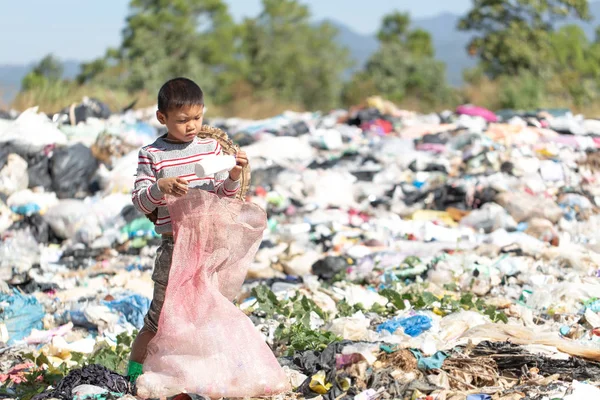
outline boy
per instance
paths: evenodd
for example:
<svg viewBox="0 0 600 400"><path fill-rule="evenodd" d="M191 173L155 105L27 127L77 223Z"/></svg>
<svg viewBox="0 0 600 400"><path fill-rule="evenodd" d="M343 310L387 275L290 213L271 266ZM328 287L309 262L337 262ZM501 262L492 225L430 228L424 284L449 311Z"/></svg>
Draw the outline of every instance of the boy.
<svg viewBox="0 0 600 400"><path fill-rule="evenodd" d="M152 279L154 283L153 298L143 326L133 344L127 374L132 383L142 374L142 365L146 357L148 344L156 334L169 276L174 242L170 217L165 199L166 195L178 197L185 196L192 186L214 193L220 197L234 197L240 189L239 181L243 168L248 163L246 155L242 150L236 154L236 166L228 173L216 174L215 177L199 178L194 174L194 165L207 155L223 153L220 145L215 139L200 139L196 136L202 128L204 105L203 92L197 84L187 78L176 78L165 83L159 92L157 118L159 122L167 127L168 133L149 145L142 148L139 153L137 176L132 197L133 203L138 210L147 215L153 213L156 232L162 235L162 245L158 248Z"/></svg>

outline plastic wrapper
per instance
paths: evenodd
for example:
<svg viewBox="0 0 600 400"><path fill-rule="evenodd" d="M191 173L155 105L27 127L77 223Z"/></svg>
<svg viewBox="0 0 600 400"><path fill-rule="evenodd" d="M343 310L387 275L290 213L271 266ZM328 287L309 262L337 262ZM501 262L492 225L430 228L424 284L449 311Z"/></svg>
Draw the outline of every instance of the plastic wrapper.
<svg viewBox="0 0 600 400"><path fill-rule="evenodd" d="M27 168L28 166L26 161L16 154L10 154L7 159L7 163L0 171L0 193L4 193L6 195L10 195L14 193L27 188L29 182Z"/></svg>
<svg viewBox="0 0 600 400"><path fill-rule="evenodd" d="M231 302L239 292L249 266L259 246L266 223L266 214L257 205L226 198L220 199L215 195L194 189L186 197L177 200L169 199L169 208L173 223L175 238L175 248L166 296L159 323L158 333L148 347L148 356L144 364L144 374L138 380L138 395L145 398L169 396L184 392L213 397L252 397L273 395L288 390L289 382L271 351L249 319Z"/></svg>

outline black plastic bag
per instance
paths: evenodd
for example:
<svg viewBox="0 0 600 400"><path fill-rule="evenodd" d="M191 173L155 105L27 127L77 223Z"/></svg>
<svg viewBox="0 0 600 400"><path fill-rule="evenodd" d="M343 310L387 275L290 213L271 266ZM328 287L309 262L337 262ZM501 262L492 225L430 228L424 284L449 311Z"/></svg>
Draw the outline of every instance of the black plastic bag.
<svg viewBox="0 0 600 400"><path fill-rule="evenodd" d="M0 119L11 120L15 119L13 117L8 111L0 110Z"/></svg>
<svg viewBox="0 0 600 400"><path fill-rule="evenodd" d="M89 118L108 119L111 115L110 107L104 103L94 98L84 99L83 102L75 106L65 107L59 114L60 118L66 122L70 123L71 125L75 125L81 122L85 122Z"/></svg>
<svg viewBox="0 0 600 400"><path fill-rule="evenodd" d="M313 264L312 269L313 274L317 275L321 280L329 281L334 278L337 274L346 270L349 265L347 259L343 257L329 256L319 260Z"/></svg>
<svg viewBox="0 0 600 400"><path fill-rule="evenodd" d="M10 229L15 231L20 230L29 230L38 243L46 244L53 243L60 244L63 240L55 233L50 226L40 214L34 214L29 216L25 216L21 219L13 224Z"/></svg>
<svg viewBox="0 0 600 400"><path fill-rule="evenodd" d="M52 190L56 192L58 198L62 199L67 198L82 198L90 194L90 190L92 179L98 168L98 161L94 158L90 149L82 144L77 144L72 146L60 148L55 151L51 161Z"/></svg>
<svg viewBox="0 0 600 400"><path fill-rule="evenodd" d="M27 159L28 165L29 188L42 187L47 191L52 190L52 179L50 171L50 160L44 153L39 153Z"/></svg>

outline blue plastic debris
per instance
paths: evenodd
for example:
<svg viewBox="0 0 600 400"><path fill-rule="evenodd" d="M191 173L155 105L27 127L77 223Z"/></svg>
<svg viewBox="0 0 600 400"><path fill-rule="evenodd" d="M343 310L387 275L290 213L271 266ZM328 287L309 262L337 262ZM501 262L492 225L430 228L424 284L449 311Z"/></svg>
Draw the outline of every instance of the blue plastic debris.
<svg viewBox="0 0 600 400"><path fill-rule="evenodd" d="M492 400L492 398L490 395L484 394L474 394L467 396L467 400Z"/></svg>
<svg viewBox="0 0 600 400"><path fill-rule="evenodd" d="M144 322L144 318L150 306L151 301L145 297L137 294L133 294L122 298L110 301L105 301L104 304L112 310L119 312L127 321L139 329L143 328Z"/></svg>
<svg viewBox="0 0 600 400"><path fill-rule="evenodd" d="M25 339L31 333L32 329L37 329L41 330L43 326L42 320L46 313L42 305L38 303L37 299L32 296L28 296L15 289L9 294L0 294L0 322L6 326L9 336L8 345L12 345L17 341Z"/></svg>
<svg viewBox="0 0 600 400"><path fill-rule="evenodd" d="M29 203L24 205L14 206L11 207L11 211L16 214L27 216L30 216L39 212L41 208L38 204Z"/></svg>
<svg viewBox="0 0 600 400"><path fill-rule="evenodd" d="M517 226L517 231L522 232L526 231L528 229L529 225L528 223L524 222L520 222Z"/></svg>
<svg viewBox="0 0 600 400"><path fill-rule="evenodd" d="M82 309L75 309L67 311L63 317L74 324L74 326L81 327L85 328L89 330L95 330L98 328L97 325L92 322L90 322L84 312L82 307Z"/></svg>
<svg viewBox="0 0 600 400"><path fill-rule="evenodd" d="M586 308L589 309L594 312L600 312L600 300L596 300L586 305Z"/></svg>
<svg viewBox="0 0 600 400"><path fill-rule="evenodd" d="M427 357L423 356L420 350L414 349L410 349L411 353L414 355L417 360L419 370L426 371L438 369L442 368L443 363L448 356L447 354L441 351L436 352L433 356Z"/></svg>
<svg viewBox="0 0 600 400"><path fill-rule="evenodd" d="M431 320L429 317L422 315L416 315L406 318L396 318L385 322L381 324L377 327L377 332L381 332L382 330L386 330L393 334L399 327L403 327L404 333L412 337L418 336L425 331L429 330L431 327Z"/></svg>

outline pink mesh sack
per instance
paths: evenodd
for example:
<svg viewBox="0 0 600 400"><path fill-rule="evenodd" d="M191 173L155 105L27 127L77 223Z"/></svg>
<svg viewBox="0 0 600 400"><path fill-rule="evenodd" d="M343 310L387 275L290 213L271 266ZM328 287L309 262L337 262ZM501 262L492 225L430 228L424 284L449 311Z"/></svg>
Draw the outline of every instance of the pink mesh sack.
<svg viewBox="0 0 600 400"><path fill-rule="evenodd" d="M251 397L276 395L289 389L286 376L273 354L249 318L231 302L239 292L248 268L258 249L266 223L266 214L257 205L217 196L202 190L191 190L186 197L167 200L174 230L175 242L173 258L165 300L159 321L159 331L148 347L148 355L144 365L144 373L137 381L139 396L143 398L161 398L183 393L192 393L212 397Z"/></svg>

